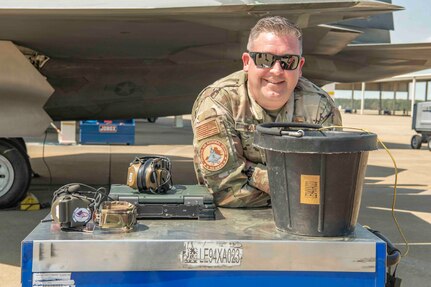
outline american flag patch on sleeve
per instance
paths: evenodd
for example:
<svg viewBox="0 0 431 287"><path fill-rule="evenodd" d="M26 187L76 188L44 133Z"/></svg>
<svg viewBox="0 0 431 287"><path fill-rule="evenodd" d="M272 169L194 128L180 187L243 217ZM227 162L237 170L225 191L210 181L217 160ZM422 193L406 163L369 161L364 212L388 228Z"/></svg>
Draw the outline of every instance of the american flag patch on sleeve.
<svg viewBox="0 0 431 287"><path fill-rule="evenodd" d="M201 140L212 136L220 133L220 128L218 123L216 119L210 119L204 121L200 123L196 126L196 136L197 140Z"/></svg>

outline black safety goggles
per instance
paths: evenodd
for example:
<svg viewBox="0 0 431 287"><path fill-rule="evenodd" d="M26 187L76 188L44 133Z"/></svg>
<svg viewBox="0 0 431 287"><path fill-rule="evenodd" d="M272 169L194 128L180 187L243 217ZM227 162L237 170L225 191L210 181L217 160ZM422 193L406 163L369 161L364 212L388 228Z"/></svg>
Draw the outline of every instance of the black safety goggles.
<svg viewBox="0 0 431 287"><path fill-rule="evenodd" d="M301 57L302 56L296 55L289 55L289 54L278 56L279 55L274 55L270 53L256 52L248 52L248 53L253 60L255 64L258 68L270 68L277 62L275 61L280 61L281 68L284 70L294 70L298 67Z"/></svg>

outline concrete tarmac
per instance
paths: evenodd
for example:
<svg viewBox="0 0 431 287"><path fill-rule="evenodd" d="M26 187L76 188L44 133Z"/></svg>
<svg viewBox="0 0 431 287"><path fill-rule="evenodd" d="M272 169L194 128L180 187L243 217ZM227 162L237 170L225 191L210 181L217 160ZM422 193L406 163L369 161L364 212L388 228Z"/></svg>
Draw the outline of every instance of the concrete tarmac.
<svg viewBox="0 0 431 287"><path fill-rule="evenodd" d="M138 120L136 128L136 143L132 146L110 145L59 145L53 129L49 132L44 145L44 137L26 139L33 170L41 176L33 179L30 190L43 202L50 202L53 191L63 184L74 182L80 182L98 186L107 186L111 183L125 183L128 164L136 155L152 155L156 154L168 156L173 161L173 178L175 184L196 184L192 161L193 154L192 141L192 134L189 117L185 116L184 128L174 128L174 117L161 118L154 124ZM363 128L376 133L390 150L396 161L398 168L398 184L395 214L402 229L410 244L409 254L401 260L396 274L403 279L403 286L431 286L431 204L431 152L424 146L419 150L410 149L410 139L413 134L410 117L343 114L344 126ZM393 163L384 148L370 153L363 194L359 220L360 224L369 226L383 233L405 253L406 249L392 217L391 207L393 200L394 172ZM49 209L25 212L14 209L0 211L0 238L2 245L0 256L0 286L11 287L20 286L20 243L31 230L49 213Z"/></svg>

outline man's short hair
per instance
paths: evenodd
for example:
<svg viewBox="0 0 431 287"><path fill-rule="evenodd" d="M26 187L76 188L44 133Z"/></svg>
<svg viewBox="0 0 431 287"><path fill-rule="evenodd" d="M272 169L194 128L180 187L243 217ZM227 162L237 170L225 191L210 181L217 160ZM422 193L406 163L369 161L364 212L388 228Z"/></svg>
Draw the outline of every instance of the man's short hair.
<svg viewBox="0 0 431 287"><path fill-rule="evenodd" d="M290 35L294 36L298 39L300 46L300 51L302 55L302 32L300 28L296 25L285 18L280 16L269 16L271 17L266 17L259 20L253 28L251 29L249 37L247 46L247 50L250 51L252 43L261 33L265 32L269 33L273 33L280 36L286 35Z"/></svg>

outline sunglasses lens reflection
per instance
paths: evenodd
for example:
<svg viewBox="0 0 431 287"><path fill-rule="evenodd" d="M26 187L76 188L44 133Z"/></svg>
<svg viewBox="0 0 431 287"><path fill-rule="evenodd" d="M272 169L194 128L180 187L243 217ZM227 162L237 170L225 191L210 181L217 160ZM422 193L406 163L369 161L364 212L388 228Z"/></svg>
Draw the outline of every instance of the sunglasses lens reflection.
<svg viewBox="0 0 431 287"><path fill-rule="evenodd" d="M254 61L257 67L262 68L269 68L273 66L278 59L283 70L294 70L298 67L299 61L299 56L295 55L276 56L269 53L250 53L250 54Z"/></svg>
<svg viewBox="0 0 431 287"><path fill-rule="evenodd" d="M292 70L296 69L299 63L299 57L295 56L291 56L289 57L281 58L280 61L281 65L284 70Z"/></svg>
<svg viewBox="0 0 431 287"><path fill-rule="evenodd" d="M272 67L272 66L275 61L274 56L270 54L264 53L257 53L256 56L255 64L259 67L266 68Z"/></svg>

